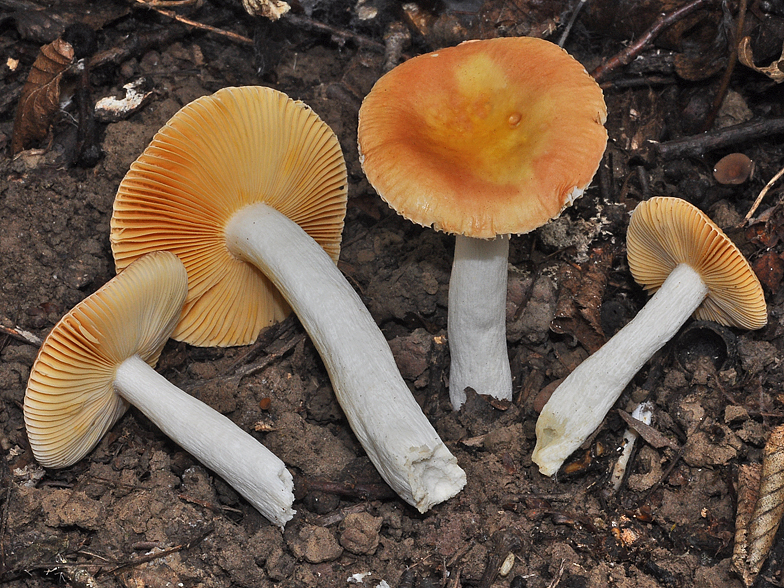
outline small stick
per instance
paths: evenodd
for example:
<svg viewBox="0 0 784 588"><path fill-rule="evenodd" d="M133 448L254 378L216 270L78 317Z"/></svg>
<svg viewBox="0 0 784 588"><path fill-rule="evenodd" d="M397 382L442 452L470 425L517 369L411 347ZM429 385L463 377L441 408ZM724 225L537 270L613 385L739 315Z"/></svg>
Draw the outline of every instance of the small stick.
<svg viewBox="0 0 784 588"><path fill-rule="evenodd" d="M0 325L0 332L26 343L39 347L43 344L43 340L28 331L22 329L7 327Z"/></svg>
<svg viewBox="0 0 784 588"><path fill-rule="evenodd" d="M666 29L689 14L702 7L713 3L715 0L692 0L691 2L669 13L663 15L655 21L653 25L635 42L599 66L591 73L598 83L606 78L608 74L619 68L628 64L651 42Z"/></svg>
<svg viewBox="0 0 784 588"><path fill-rule="evenodd" d="M742 221L739 225L740 228L749 221L761 203L764 197L772 187L784 174L784 168L781 168L768 182L758 195L749 211Z"/></svg>
<svg viewBox="0 0 784 588"><path fill-rule="evenodd" d="M167 17L187 25L221 35L225 36L238 43L248 45L254 45L253 40L238 34L192 20L177 14L173 11L160 8L158 2L150 2L143 0L135 0L138 4L155 11Z"/></svg>
<svg viewBox="0 0 784 588"><path fill-rule="evenodd" d="M703 132L707 131L712 127L718 112L723 102L729 87L730 80L736 64L738 60L738 49L740 40L742 36L746 13L747 5L747 0L740 0L738 11L738 19L732 48L728 60L728 64L723 75L719 88L715 96L709 113L701 129Z"/></svg>
<svg viewBox="0 0 784 588"><path fill-rule="evenodd" d="M570 32L575 22L580 11L587 2L587 0L577 0L577 4L573 10L569 20L558 43L559 47L563 48Z"/></svg>
<svg viewBox="0 0 784 588"><path fill-rule="evenodd" d="M322 32L327 33L344 41L350 39L354 41L359 45L375 49L383 53L386 52L386 46L382 43L373 40L366 36L339 29L304 16L289 13L284 14L283 18L294 25ZM404 59L408 56L403 55Z"/></svg>
<svg viewBox="0 0 784 588"><path fill-rule="evenodd" d="M719 129L697 135L660 143L654 142L648 142L652 149L661 157L665 159L675 159L690 156L699 156L709 151L731 146L735 144L776 134L784 133L784 117L760 119ZM643 153L644 149L639 152Z"/></svg>

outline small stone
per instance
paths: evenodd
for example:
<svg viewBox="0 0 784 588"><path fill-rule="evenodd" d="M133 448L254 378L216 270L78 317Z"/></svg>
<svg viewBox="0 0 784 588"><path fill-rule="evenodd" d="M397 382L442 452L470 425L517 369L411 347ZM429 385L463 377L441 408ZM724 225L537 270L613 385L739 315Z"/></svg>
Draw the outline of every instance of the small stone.
<svg viewBox="0 0 784 588"><path fill-rule="evenodd" d="M91 499L83 492L67 490L55 490L43 499L42 504L46 524L51 527L69 527L74 526L87 530L95 531L103 528L106 517L106 509L102 503Z"/></svg>
<svg viewBox="0 0 784 588"><path fill-rule="evenodd" d="M272 581L280 581L286 579L293 573L296 566L296 560L290 555L286 553L281 549L277 547L266 560L265 570Z"/></svg>
<svg viewBox="0 0 784 588"><path fill-rule="evenodd" d="M749 414L745 407L736 405L728 405L725 409L724 422L728 424L745 421L749 419Z"/></svg>
<svg viewBox="0 0 784 588"><path fill-rule="evenodd" d="M347 551L359 555L367 554L369 555L374 553L379 543L379 533L383 521L383 517L374 517L368 513L353 513L348 515L341 523L340 528L341 532L340 543Z"/></svg>
<svg viewBox="0 0 784 588"><path fill-rule="evenodd" d="M293 554L299 559L303 559L309 563L316 564L334 560L342 555L343 549L339 544L331 532L326 528L308 524L304 524L296 534L288 538L288 545Z"/></svg>

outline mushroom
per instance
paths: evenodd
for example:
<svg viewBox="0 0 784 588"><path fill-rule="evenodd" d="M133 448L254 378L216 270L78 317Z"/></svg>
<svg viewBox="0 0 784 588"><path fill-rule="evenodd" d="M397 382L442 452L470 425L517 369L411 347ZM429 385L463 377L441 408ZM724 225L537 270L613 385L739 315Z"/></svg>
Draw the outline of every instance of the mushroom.
<svg viewBox="0 0 784 588"><path fill-rule="evenodd" d="M512 382L506 342L506 294L509 235L530 232L558 215L584 191L598 168L608 137L603 126L607 114L601 90L582 65L555 44L540 39L522 37L470 41L410 59L381 77L363 102L359 115L358 142L363 171L379 195L402 216L416 223L456 235L448 303L448 336L451 358L449 396L456 411L465 401L465 388L501 399L512 399Z"/></svg>
<svg viewBox="0 0 784 588"><path fill-rule="evenodd" d="M120 184L111 221L111 244L118 270L145 252L167 249L180 256L188 272L190 291L173 338L197 345L238 345L252 342L263 327L280 318L293 308L323 359L338 400L356 436L383 478L403 499L423 512L458 493L465 484L465 475L419 407L398 370L387 341L353 288L336 266L346 202L346 169L339 143L333 132L311 109L277 91L261 87L226 88L185 106L160 130Z"/></svg>
<svg viewBox="0 0 784 588"><path fill-rule="evenodd" d="M722 184L737 185L743 183L753 175L755 164L748 156L742 153L732 153L720 159L714 166L713 174L716 181Z"/></svg>
<svg viewBox="0 0 784 588"><path fill-rule="evenodd" d="M601 423L607 413L637 372L680 328L692 314L698 319L714 321L723 325L757 330L767 323L766 303L760 283L746 259L728 237L705 214L685 200L669 197L655 197L639 204L633 212L627 233L628 262L633 278L648 291L655 293L638 315L589 358L584 361L559 385L546 404L536 424L537 443L532 458L544 475L553 475L565 460Z"/></svg>
<svg viewBox="0 0 784 588"><path fill-rule="evenodd" d="M60 468L74 464L88 453L132 404L137 408L171 439L224 479L268 519L282 528L293 515L293 478L284 463L249 434L238 427L229 419L170 383L153 369L177 322L187 291L187 276L184 266L173 253L155 252L140 258L65 315L46 338L31 371L24 401L24 419L31 448L36 459L43 467Z"/></svg>

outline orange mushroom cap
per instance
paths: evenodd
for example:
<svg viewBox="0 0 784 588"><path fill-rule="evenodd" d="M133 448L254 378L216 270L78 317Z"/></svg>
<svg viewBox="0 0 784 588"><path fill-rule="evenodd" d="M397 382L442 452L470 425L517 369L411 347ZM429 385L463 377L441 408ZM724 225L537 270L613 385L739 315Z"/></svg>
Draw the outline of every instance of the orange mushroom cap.
<svg viewBox="0 0 784 588"><path fill-rule="evenodd" d="M715 180L722 184L736 185L743 183L752 176L755 165L753 161L746 155L742 153L732 153L723 157L715 164L713 172Z"/></svg>
<svg viewBox="0 0 784 588"><path fill-rule="evenodd" d="M682 199L670 197L655 197L639 204L633 212L627 233L627 253L630 270L635 280L651 293L655 293L677 265L685 263L697 272L710 291L694 314L697 319L713 321L723 325L757 330L767 324L767 309L763 291L759 280L742 253L714 222L695 206Z"/></svg>
<svg viewBox="0 0 784 588"><path fill-rule="evenodd" d="M156 252L141 258L75 307L60 320L47 337L31 370L24 401L24 417L29 441L37 461L46 467L66 467L78 461L91 450L127 409L129 404L114 391L113 384L118 365L136 354L154 368L164 346L175 326L187 292L187 276L182 263L170 252Z"/></svg>
<svg viewBox="0 0 784 588"><path fill-rule="evenodd" d="M582 65L555 44L538 38L521 37L470 41L410 59L380 78L363 102L359 116L358 141L362 166L371 184L391 207L413 222L452 233L481 238L530 232L560 214L589 184L598 167L606 145L606 108L601 90Z"/></svg>
<svg viewBox="0 0 784 588"><path fill-rule="evenodd" d="M111 245L118 271L143 254L156 250L171 250L183 261L188 273L189 293L173 338L195 345L229 346L253 343L261 329L285 317L291 310L281 294L257 268L234 257L227 249L222 231L233 215L248 205L263 202L295 221L337 262L346 207L347 189L346 168L337 136L309 107L275 90L263 87L224 88L215 94L198 99L181 109L159 132L122 181L115 200L111 226Z"/></svg>

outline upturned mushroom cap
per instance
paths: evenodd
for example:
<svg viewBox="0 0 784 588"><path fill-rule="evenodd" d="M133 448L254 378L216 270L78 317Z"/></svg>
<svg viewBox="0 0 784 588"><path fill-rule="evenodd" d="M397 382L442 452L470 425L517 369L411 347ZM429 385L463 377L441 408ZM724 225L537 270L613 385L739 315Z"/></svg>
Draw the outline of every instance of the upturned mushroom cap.
<svg viewBox="0 0 784 588"><path fill-rule="evenodd" d="M307 106L273 89L261 87L224 88L213 95L197 99L179 111L156 135L150 145L131 167L118 189L111 221L111 244L118 271L140 256L154 250L174 251L187 268L190 291L173 338L195 345L227 346L247 344L255 341L261 329L285 317L291 310L277 289L258 269L230 255L222 231L233 215L248 205L264 202L299 224L337 262L346 205L347 190L346 167L336 134Z"/></svg>
<svg viewBox="0 0 784 588"><path fill-rule="evenodd" d="M655 293L678 264L685 263L698 272L709 290L707 297L694 313L695 318L746 329L759 329L767 323L766 303L760 282L744 256L720 228L701 211L685 200L671 197L655 197L639 204L633 212L627 234L627 251L629 266L634 279L650 293Z"/></svg>
<svg viewBox="0 0 784 588"><path fill-rule="evenodd" d="M123 361L136 354L151 366L155 365L165 344L176 324L187 292L187 275L182 264L175 255L167 252L156 252L139 259L64 316L46 338L31 371L24 401L24 416L28 437L36 460L45 467L66 467L78 461L90 451L127 409L129 405L113 389L116 369Z"/></svg>
<svg viewBox="0 0 784 588"><path fill-rule="evenodd" d="M393 209L415 223L452 233L481 238L530 232L557 215L586 189L597 169L608 139L604 126L606 111L602 91L580 63L556 45L543 39L522 37L470 41L408 60L380 78L363 102L359 116L358 140L362 166L372 186Z"/></svg>

